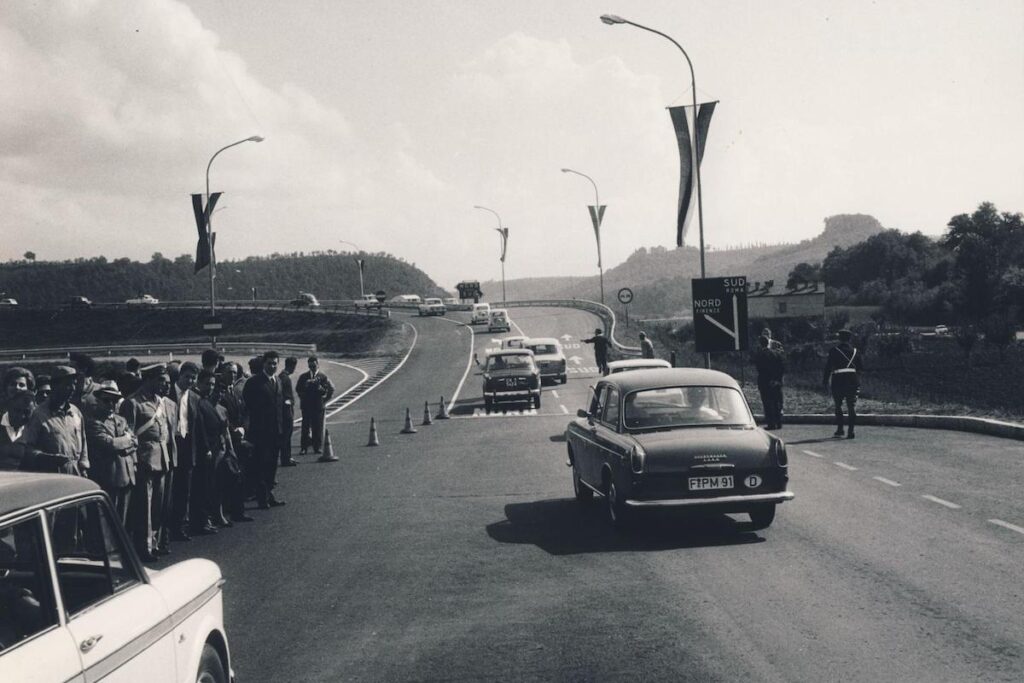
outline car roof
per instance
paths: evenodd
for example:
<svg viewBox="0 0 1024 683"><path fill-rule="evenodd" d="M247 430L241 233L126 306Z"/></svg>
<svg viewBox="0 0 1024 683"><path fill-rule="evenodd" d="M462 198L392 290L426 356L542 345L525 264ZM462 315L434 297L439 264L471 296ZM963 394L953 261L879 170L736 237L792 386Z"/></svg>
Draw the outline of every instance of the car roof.
<svg viewBox="0 0 1024 683"><path fill-rule="evenodd" d="M506 348L504 349L497 349L488 352L488 356L507 355L527 355L532 356L534 355L532 351L528 349L516 348Z"/></svg>
<svg viewBox="0 0 1024 683"><path fill-rule="evenodd" d="M677 386L718 386L739 390L739 384L729 375L719 371L696 368L663 368L659 369L644 369L610 375L603 378L602 382L617 386L622 392L628 392L653 388Z"/></svg>
<svg viewBox="0 0 1024 683"><path fill-rule="evenodd" d="M663 359L636 358L613 361L608 363L609 368L649 367L651 368L660 367L671 367L669 363Z"/></svg>
<svg viewBox="0 0 1024 683"><path fill-rule="evenodd" d="M101 490L96 483L86 478L68 475L21 472L1 472L0 477L0 518L7 514L78 494Z"/></svg>
<svg viewBox="0 0 1024 683"><path fill-rule="evenodd" d="M534 338L528 338L525 343L528 345L537 345L542 344L555 345L559 345L560 342L555 338L532 337Z"/></svg>

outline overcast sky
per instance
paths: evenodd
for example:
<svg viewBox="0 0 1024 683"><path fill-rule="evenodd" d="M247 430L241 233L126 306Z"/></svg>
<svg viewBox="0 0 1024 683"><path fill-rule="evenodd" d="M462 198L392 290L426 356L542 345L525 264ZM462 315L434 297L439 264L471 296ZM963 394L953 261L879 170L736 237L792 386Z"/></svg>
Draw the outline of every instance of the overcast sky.
<svg viewBox="0 0 1024 683"><path fill-rule="evenodd" d="M507 277L596 273L595 239L585 205L594 201L590 183L558 170L567 166L593 176L608 207L602 231L606 269L642 246L674 246L679 160L667 107L691 102L685 59L667 40L629 26L605 26L597 17L609 11L667 33L684 45L695 65L699 100L718 100L702 168L706 243L716 246L800 240L820 233L826 215L868 212L887 226L939 235L950 217L991 200L1003 211L1024 211L1024 3L1019 0L880 2L658 0L596 4L580 0L307 1L235 0L9 0L0 16L0 198L3 202L0 260L15 259L30 249L43 259L194 254L196 233L188 194L204 191L206 164L218 148L254 134L267 138L223 152L212 165L211 188L225 193L214 218L219 258L302 250L350 249L339 240L406 258L450 289L458 280L499 278L497 219L472 205L494 208L510 231Z"/></svg>

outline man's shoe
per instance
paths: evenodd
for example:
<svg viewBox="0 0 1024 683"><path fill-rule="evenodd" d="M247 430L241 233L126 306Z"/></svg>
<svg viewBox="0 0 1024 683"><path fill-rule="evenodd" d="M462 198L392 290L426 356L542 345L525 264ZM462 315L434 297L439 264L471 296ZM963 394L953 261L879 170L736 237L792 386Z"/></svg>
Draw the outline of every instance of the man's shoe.
<svg viewBox="0 0 1024 683"><path fill-rule="evenodd" d="M849 439L854 439L855 437L855 435L853 431L850 431L847 436L846 438Z"/></svg>
<svg viewBox="0 0 1024 683"><path fill-rule="evenodd" d="M269 507L278 507L286 505L286 501L275 499L269 500Z"/></svg>
<svg viewBox="0 0 1024 683"><path fill-rule="evenodd" d="M842 438L844 435L844 430L840 429L838 429L834 432L833 437L838 438Z"/></svg>
<svg viewBox="0 0 1024 683"><path fill-rule="evenodd" d="M231 520L234 522L250 522L254 521L254 518L243 513L239 513L241 514L231 515Z"/></svg>
<svg viewBox="0 0 1024 683"><path fill-rule="evenodd" d="M215 515L213 519L214 525L221 528L232 527L233 523L229 519L225 517L221 514L222 515Z"/></svg>
<svg viewBox="0 0 1024 683"><path fill-rule="evenodd" d="M186 542L192 540L190 534L185 529L181 529L172 532L171 536L171 540L175 541Z"/></svg>
<svg viewBox="0 0 1024 683"><path fill-rule="evenodd" d="M301 448L299 454L302 455L306 455L307 453L307 449L305 448Z"/></svg>
<svg viewBox="0 0 1024 683"><path fill-rule="evenodd" d="M285 467L291 467L296 466L300 463L293 458L289 458L288 460L281 461L280 466Z"/></svg>
<svg viewBox="0 0 1024 683"><path fill-rule="evenodd" d="M269 510L271 506L270 504L264 501L265 502L259 502L257 505L257 509L262 510Z"/></svg>

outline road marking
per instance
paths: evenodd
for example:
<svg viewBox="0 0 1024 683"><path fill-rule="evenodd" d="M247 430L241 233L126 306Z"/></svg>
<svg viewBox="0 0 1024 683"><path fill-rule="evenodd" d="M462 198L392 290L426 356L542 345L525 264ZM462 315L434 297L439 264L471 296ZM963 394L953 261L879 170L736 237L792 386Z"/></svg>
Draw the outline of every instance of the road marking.
<svg viewBox="0 0 1024 683"><path fill-rule="evenodd" d="M560 404L559 406L561 410L564 414L569 414L569 412L567 408L564 405Z"/></svg>
<svg viewBox="0 0 1024 683"><path fill-rule="evenodd" d="M834 464L838 467L848 471L857 471L859 468L852 466L842 462L836 461Z"/></svg>
<svg viewBox="0 0 1024 683"><path fill-rule="evenodd" d="M448 412L452 411L457 401L459 395L473 365L475 345L475 339L476 333L473 326L459 321L442 318L448 322L466 327L470 332L470 348L466 368L462 377L448 406Z"/></svg>
<svg viewBox="0 0 1024 683"><path fill-rule="evenodd" d="M401 369L407 361L416 345L418 338L418 332L416 327L404 321L402 325L407 325L413 330L414 336L413 340L409 348L401 362L393 369L364 392L343 406L332 412L325 415L325 417L330 417L346 409L381 385L388 379Z"/></svg>
<svg viewBox="0 0 1024 683"><path fill-rule="evenodd" d="M553 398L559 398L557 391L553 390L550 392Z"/></svg>
<svg viewBox="0 0 1024 683"><path fill-rule="evenodd" d="M345 394L349 393L363 384L369 379L369 374L362 370L362 369L346 363L325 359L329 363L349 368L355 370L363 375L362 379L354 385L341 392L324 406L328 408L333 404L337 402L343 398ZM325 419L332 416L340 410L339 409L330 413L325 413ZM300 417L293 420L296 425L301 424L302 418Z"/></svg>
<svg viewBox="0 0 1024 683"><path fill-rule="evenodd" d="M500 417L529 417L538 415L537 409L519 410L493 411L489 414L482 408L475 408L472 417L477 418Z"/></svg>
<svg viewBox="0 0 1024 683"><path fill-rule="evenodd" d="M882 477L878 476L874 476L873 479L880 482L893 487L899 487L902 485L895 481Z"/></svg>
<svg viewBox="0 0 1024 683"><path fill-rule="evenodd" d="M526 337L530 336L525 334L520 326L509 316L509 320L511 325L515 327L518 331L519 335Z"/></svg>
<svg viewBox="0 0 1024 683"><path fill-rule="evenodd" d="M823 458L826 457L822 455L813 451L805 450L801 451L810 456L817 458Z"/></svg>
<svg viewBox="0 0 1024 683"><path fill-rule="evenodd" d="M993 524L1018 533L1024 535L1024 527L1009 523L1002 520L996 519L989 519L988 521Z"/></svg>
<svg viewBox="0 0 1024 683"><path fill-rule="evenodd" d="M962 507L959 505L931 495L926 494L921 496L922 498L936 503L944 506L950 509L959 509Z"/></svg>

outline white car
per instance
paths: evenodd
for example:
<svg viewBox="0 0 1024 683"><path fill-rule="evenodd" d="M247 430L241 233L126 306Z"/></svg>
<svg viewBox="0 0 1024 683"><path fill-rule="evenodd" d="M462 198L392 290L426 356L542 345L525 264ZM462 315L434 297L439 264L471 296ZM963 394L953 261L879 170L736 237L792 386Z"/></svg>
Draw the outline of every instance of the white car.
<svg viewBox="0 0 1024 683"><path fill-rule="evenodd" d="M427 298L418 307L418 316L442 315L441 316L445 315L447 310L440 298Z"/></svg>
<svg viewBox="0 0 1024 683"><path fill-rule="evenodd" d="M2 298L0 301L0 306L7 306L11 307L18 306L18 300L11 298Z"/></svg>
<svg viewBox="0 0 1024 683"><path fill-rule="evenodd" d="M524 343L527 338L524 336L509 336L501 339L501 349L525 348Z"/></svg>
<svg viewBox="0 0 1024 683"><path fill-rule="evenodd" d="M375 309L379 310L383 307L381 301L373 294L365 294L354 300L354 305L356 309Z"/></svg>
<svg viewBox="0 0 1024 683"><path fill-rule="evenodd" d="M503 309L491 309L488 324L488 332L502 331L507 332L511 330L511 325L507 310Z"/></svg>
<svg viewBox="0 0 1024 683"><path fill-rule="evenodd" d="M567 361L559 340L555 338L529 338L523 344L523 348L533 351L536 365L539 369L542 381L546 379L552 379L562 384L567 383Z"/></svg>
<svg viewBox="0 0 1024 683"><path fill-rule="evenodd" d="M460 300L458 298L450 297L442 299L442 303L446 306L457 306L461 304Z"/></svg>
<svg viewBox="0 0 1024 683"><path fill-rule="evenodd" d="M477 303L473 305L471 313L471 325L484 324L488 324L490 320L490 305L487 303Z"/></svg>
<svg viewBox="0 0 1024 683"><path fill-rule="evenodd" d="M651 369L670 368L671 364L667 361L663 359L632 358L632 359L619 360L608 363L609 374L613 374L626 371L636 370Z"/></svg>
<svg viewBox="0 0 1024 683"><path fill-rule="evenodd" d="M0 681L25 683L98 680L110 683L178 683L204 681L223 683L234 680L223 619L222 578L218 565L206 559L189 559L159 571L144 569L107 497L92 480L65 475L5 472L0 473Z"/></svg>
<svg viewBox="0 0 1024 683"><path fill-rule="evenodd" d="M148 294L143 294L138 297L128 299L124 302L129 305L155 305L159 303L159 300Z"/></svg>

